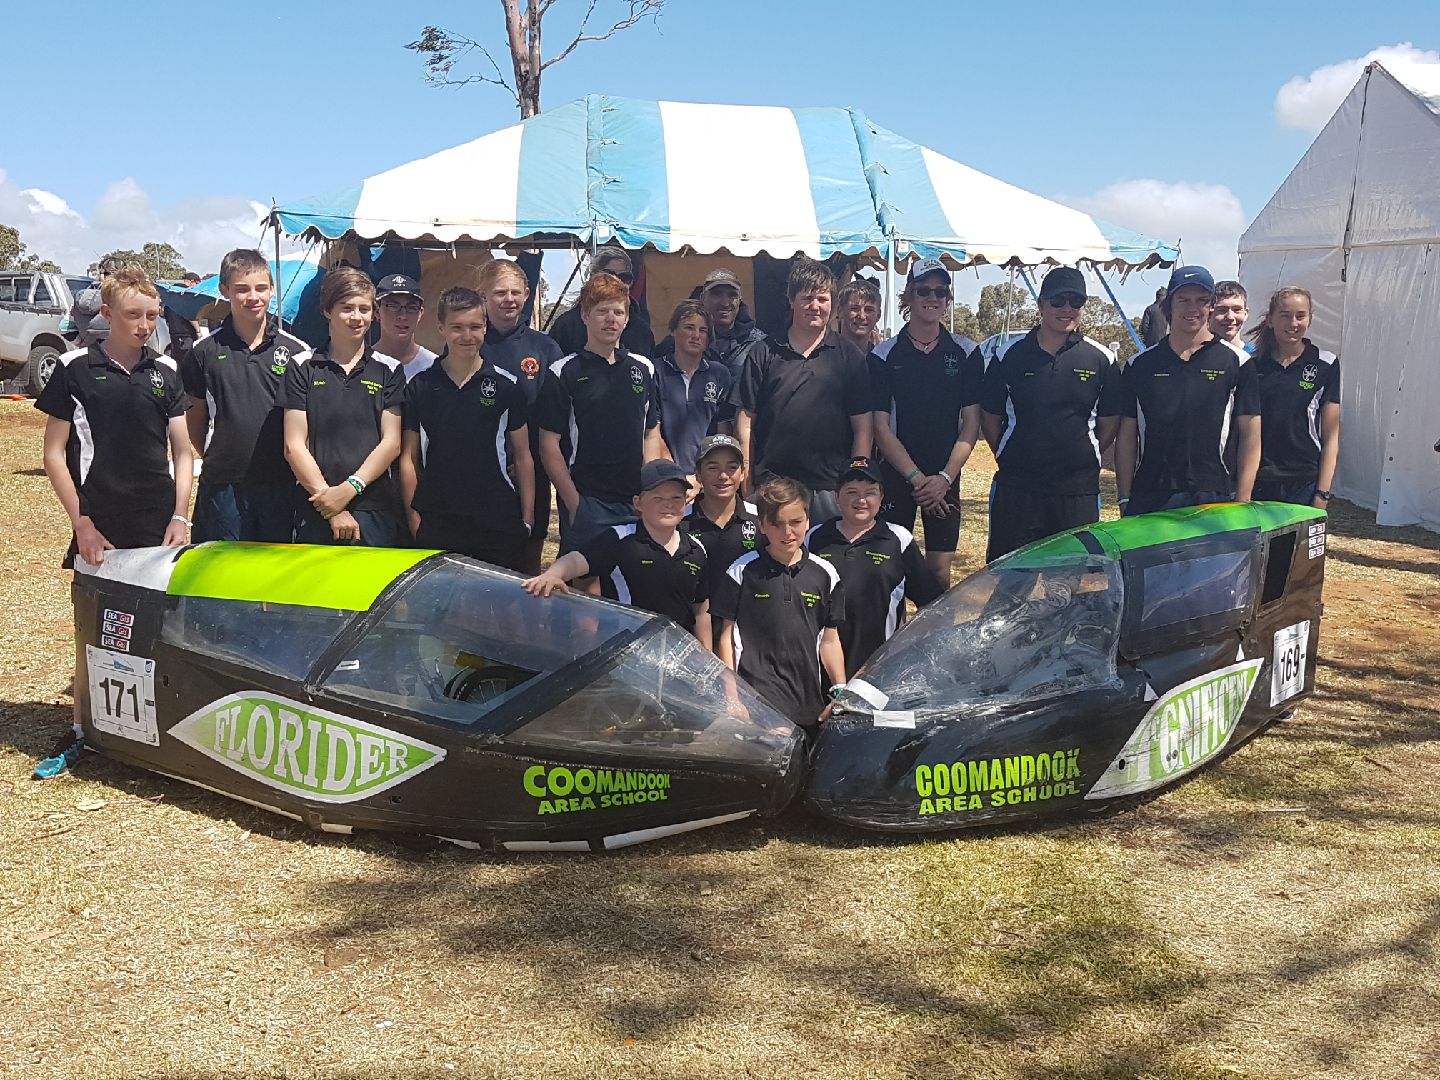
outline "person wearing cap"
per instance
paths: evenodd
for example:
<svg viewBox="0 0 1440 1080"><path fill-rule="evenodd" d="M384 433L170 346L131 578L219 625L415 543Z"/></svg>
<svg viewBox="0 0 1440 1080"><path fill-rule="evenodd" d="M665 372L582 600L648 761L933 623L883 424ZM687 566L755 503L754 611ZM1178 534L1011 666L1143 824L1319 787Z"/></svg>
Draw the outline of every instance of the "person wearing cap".
<svg viewBox="0 0 1440 1080"><path fill-rule="evenodd" d="M803 258L795 260L786 285L792 321L785 334L771 335L753 347L731 399L737 407L736 430L757 484L775 475L796 479L811 491L810 516L819 521L839 513L834 494L841 473L852 457L871 453L872 431L870 378L865 354L829 329L836 280L824 264Z"/></svg>
<svg viewBox="0 0 1440 1080"><path fill-rule="evenodd" d="M745 360L756 343L764 340L765 334L758 329L744 301L740 278L733 270L722 267L709 272L702 283L700 299L711 319L712 340L706 354L707 360L722 364L730 371L733 385L742 375Z"/></svg>
<svg viewBox="0 0 1440 1080"><path fill-rule="evenodd" d="M1115 448L1116 486L1122 514L1138 514L1232 500L1250 501L1260 458L1260 401L1254 366L1246 356L1214 336L1208 327L1215 294L1214 278L1203 266L1179 266L1172 272L1163 306L1171 329L1164 340L1134 357L1122 371L1121 418ZM1238 466L1233 474L1226 464L1224 449L1231 429L1238 430Z"/></svg>
<svg viewBox="0 0 1440 1080"><path fill-rule="evenodd" d="M692 487L686 473L671 460L658 459L645 462L641 470L641 492L632 499L639 521L607 528L555 562L548 570L521 583L534 596L548 596L574 579L599 576L604 597L667 617L693 634L707 651L713 646L708 606L709 584L707 551L703 543L680 528Z"/></svg>
<svg viewBox="0 0 1440 1080"><path fill-rule="evenodd" d="M518 262L507 259L493 259L481 268L476 288L484 300L487 325L483 350L486 361L514 376L525 395L532 418L528 425L535 481L534 528L527 544L523 571L532 575L540 572L543 546L548 536L552 504L552 485L540 458L540 429L533 416L546 373L564 354L552 338L527 324L522 317L530 296L529 282Z"/></svg>
<svg viewBox="0 0 1440 1080"><path fill-rule="evenodd" d="M710 590L712 595L720 577L736 559L755 550L760 540L758 513L754 504L743 499L741 492L746 473L742 447L737 439L727 434L715 434L704 439L697 450L695 473L701 490L688 508L682 527L703 542L709 555ZM718 633L719 627L717 622L713 629Z"/></svg>
<svg viewBox="0 0 1440 1080"><path fill-rule="evenodd" d="M728 368L707 359L706 354L711 338L711 320L703 305L694 299L678 303L669 321L671 336L662 346L655 360L655 376L659 393L662 435L672 457L689 475L694 475L699 444L709 434L732 431L733 407L728 404L732 380Z"/></svg>
<svg viewBox="0 0 1440 1080"><path fill-rule="evenodd" d="M424 309L424 301L418 282L402 273L382 277L376 287L377 301L377 319L381 334L373 349L375 353L395 360L403 372L407 382L434 364L437 354L414 341L415 331Z"/></svg>
<svg viewBox="0 0 1440 1080"><path fill-rule="evenodd" d="M933 257L917 261L910 269L899 303L906 322L898 334L876 346L868 358L873 396L875 442L884 463L881 472L885 485L884 519L907 530L914 529L918 510L925 539L926 561L936 579L948 588L960 530L959 476L980 435L979 402L983 363L975 341L949 332L941 323L951 301L950 273L941 260Z"/></svg>
<svg viewBox="0 0 1440 1080"><path fill-rule="evenodd" d="M867 355L878 343L876 334L881 308L881 295L878 283L873 278L858 277L841 286L836 297L836 305L840 337L849 341Z"/></svg>
<svg viewBox="0 0 1440 1080"><path fill-rule="evenodd" d="M649 359L655 355L656 343L645 306L637 302L632 294L628 294L627 319L620 343L626 351ZM631 255L616 245L606 245L598 248L590 260L587 279L601 273L611 274L632 291L636 278L635 267ZM565 355L577 353L586 347L588 335L578 303L556 319L549 329L550 334Z"/></svg>
<svg viewBox="0 0 1440 1080"><path fill-rule="evenodd" d="M284 454L284 381L289 367L308 361L312 351L305 342L281 330L268 311L275 291L271 265L257 249L233 249L222 258L219 271L219 290L229 304L229 313L210 333L198 339L178 367L191 404L186 421L194 448L204 458L195 504L194 542L225 540L279 543L292 540L295 521L295 478Z"/></svg>
<svg viewBox="0 0 1440 1080"><path fill-rule="evenodd" d="M632 499L639 491L642 462L667 456L660 431L659 400L652 360L627 351L620 343L626 323L628 292L624 284L608 273L598 273L585 283L578 302L589 337L584 348L555 362L544 380L536 412L541 429L540 450L561 505L561 551L571 552L607 527L635 521Z"/></svg>
<svg viewBox="0 0 1440 1080"><path fill-rule="evenodd" d="M929 567L912 534L901 526L883 521L879 515L885 492L880 469L866 457L857 457L846 467L837 495L841 516L813 527L806 539L806 546L813 556L826 560L837 570L844 585L844 601L839 632L845 660L846 678L851 678L883 642L893 634L904 620L906 598L920 608L936 599L945 591Z"/></svg>
<svg viewBox="0 0 1440 1080"><path fill-rule="evenodd" d="M996 457L997 469L991 500L987 563L1045 536L1098 521L1101 455L1115 439L1120 410L1120 375L1104 348L1080 333L1081 316L1088 300L1085 277L1077 268L1055 267L1043 279L1039 294L1039 326L1007 343L985 371L981 396L981 428Z"/></svg>

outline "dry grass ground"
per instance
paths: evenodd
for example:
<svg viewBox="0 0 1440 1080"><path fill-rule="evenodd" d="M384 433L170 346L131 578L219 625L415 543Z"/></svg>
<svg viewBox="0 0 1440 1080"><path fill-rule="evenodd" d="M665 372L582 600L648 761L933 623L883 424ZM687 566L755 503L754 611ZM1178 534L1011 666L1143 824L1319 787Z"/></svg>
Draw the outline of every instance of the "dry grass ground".
<svg viewBox="0 0 1440 1080"><path fill-rule="evenodd" d="M1211 771L1135 812L1077 825L907 843L829 828L801 817L705 832L610 857L493 857L372 836L324 837L219 797L90 757L76 775L34 784L28 772L68 716L72 650L66 576L55 568L66 530L37 465L40 426L28 405L0 403L0 538L6 596L0 688L0 1075L34 1077L770 1077L965 1077L1024 1080L1419 1077L1433 1074L1440 1037L1440 743L1437 738L1440 537L1417 530L1380 530L1349 506L1333 514L1319 692L1300 712ZM988 462L969 471L966 567L978 564Z"/></svg>

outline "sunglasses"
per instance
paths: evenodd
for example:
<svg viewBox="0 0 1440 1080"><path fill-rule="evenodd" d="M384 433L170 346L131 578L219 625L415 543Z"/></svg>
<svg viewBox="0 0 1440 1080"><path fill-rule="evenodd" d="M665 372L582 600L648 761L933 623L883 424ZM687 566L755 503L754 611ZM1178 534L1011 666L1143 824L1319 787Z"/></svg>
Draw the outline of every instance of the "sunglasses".
<svg viewBox="0 0 1440 1080"><path fill-rule="evenodd" d="M1083 295L1075 293L1061 293L1046 299L1049 306L1056 309L1069 308L1078 310L1083 308L1089 299Z"/></svg>
<svg viewBox="0 0 1440 1080"><path fill-rule="evenodd" d="M913 292L918 298L927 299L933 297L939 299L947 299L951 294L950 287L941 285L943 286L917 286L913 287Z"/></svg>
<svg viewBox="0 0 1440 1080"><path fill-rule="evenodd" d="M617 278L623 283L629 285L634 283L634 273L627 271L603 271Z"/></svg>

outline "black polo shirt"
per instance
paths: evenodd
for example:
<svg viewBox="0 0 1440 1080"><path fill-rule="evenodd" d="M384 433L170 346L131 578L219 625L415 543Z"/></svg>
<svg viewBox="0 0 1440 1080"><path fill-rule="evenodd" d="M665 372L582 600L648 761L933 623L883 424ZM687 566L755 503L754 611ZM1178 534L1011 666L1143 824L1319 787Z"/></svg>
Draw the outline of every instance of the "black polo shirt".
<svg viewBox="0 0 1440 1080"><path fill-rule="evenodd" d="M735 623L733 642L738 674L780 712L801 726L814 727L826 705L825 676L818 653L824 629L838 626L844 606L844 590L839 574L829 563L807 552L794 566L783 566L762 549L743 556L729 567L711 599L712 616Z"/></svg>
<svg viewBox="0 0 1440 1080"><path fill-rule="evenodd" d="M1121 375L1103 348L1078 334L1073 334L1054 356L1040 346L1036 328L1023 337L1011 341L985 371L981 397L982 410L1007 421L996 453L998 469L1007 479L1022 483L1033 492L1066 495L1098 495L1101 452L1096 427L1098 419L1119 416L1122 402Z"/></svg>
<svg viewBox="0 0 1440 1080"><path fill-rule="evenodd" d="M1122 371L1122 415L1137 419L1140 441L1140 462L1130 490L1151 492L1232 491L1235 483L1224 461L1224 447L1237 417L1260 415L1254 364L1216 337L1199 348L1188 361L1180 359L1166 339L1132 358Z"/></svg>
<svg viewBox="0 0 1440 1080"><path fill-rule="evenodd" d="M853 445L851 417L872 411L869 373L865 357L854 345L831 332L808 359L792 349L784 336L768 336L751 349L740 379L731 396L732 403L752 414L751 446L752 472L758 481L769 475L789 476L815 490L833 491L851 458Z"/></svg>
<svg viewBox="0 0 1440 1080"><path fill-rule="evenodd" d="M959 433L963 408L979 403L984 366L975 342L967 338L953 336L942 327L939 340L930 353L921 352L904 332L881 343L868 356L874 411L889 414L890 427L919 469L931 475L945 468Z"/></svg>
<svg viewBox="0 0 1440 1080"><path fill-rule="evenodd" d="M625 502L639 492L645 434L660 423L660 407L652 360L618 349L614 364L587 350L572 354L553 363L541 389L536 415L540 427L568 439L567 457L572 480L580 494L614 502Z"/></svg>
<svg viewBox="0 0 1440 1080"><path fill-rule="evenodd" d="M1258 478L1269 480L1314 480L1318 475L1322 450L1321 410L1324 405L1340 403L1340 362L1335 354L1320 349L1307 339L1301 355L1288 366L1283 366L1269 356L1251 358L1258 386L1262 424L1262 452Z"/></svg>
<svg viewBox="0 0 1440 1080"><path fill-rule="evenodd" d="M282 396L286 371L292 364L310 358L309 346L294 336L279 331L274 320L267 317L265 334L254 353L235 331L232 318L227 316L217 329L197 341L179 368L186 393L205 402L210 417L201 482L207 484L268 483L293 483L294 477L284 455Z"/></svg>
<svg viewBox="0 0 1440 1080"><path fill-rule="evenodd" d="M129 372L108 357L100 343L64 354L35 404L43 413L71 424L66 450L67 468L78 492L81 515L104 518L139 510L173 509L176 491L170 469L168 423L189 408L174 361L145 346L138 364Z"/></svg>
<svg viewBox="0 0 1440 1080"><path fill-rule="evenodd" d="M421 464L412 508L423 517L428 513L481 518L486 530L511 532L521 523L519 496L506 470L508 459L507 435L527 425L528 407L524 392L514 374L487 362L460 387L452 380L442 357L405 384L403 429L419 434Z"/></svg>
<svg viewBox="0 0 1440 1080"><path fill-rule="evenodd" d="M516 378L525 395L528 404L533 406L536 402L547 371L563 354L558 344L546 334L521 323L506 335L491 325L487 328L482 353L486 361L507 371Z"/></svg>
<svg viewBox="0 0 1440 1080"><path fill-rule="evenodd" d="M834 565L844 585L844 605L839 632L844 650L847 677L852 676L885 640L892 636L903 621L906 597L920 607L938 598L944 592L910 531L900 526L879 521L854 541L848 541L840 531L838 518L814 527L807 536L806 547L812 554Z"/></svg>
<svg viewBox="0 0 1440 1080"><path fill-rule="evenodd" d="M735 509L726 525L722 527L714 523L705 515L701 506L701 500L698 495L687 509L681 528L704 543L709 558L708 571L710 594L714 594L720 579L736 559L764 545L764 539L759 527L758 511L755 505L742 499L737 500Z"/></svg>
<svg viewBox="0 0 1440 1080"><path fill-rule="evenodd" d="M600 578L603 595L611 599L668 617L691 633L695 627L694 606L703 603L709 596L706 548L701 542L682 530L677 548L673 555L651 538L642 522L609 527L579 549L589 565L589 573Z"/></svg>
<svg viewBox="0 0 1440 1080"><path fill-rule="evenodd" d="M405 380L402 367L392 359L375 354L368 348L349 374L321 348L305 361L288 365L285 388L285 409L306 413L308 429L307 445L328 484L342 483L359 468L380 443L381 416L388 410L401 411L404 402ZM396 506L394 485L389 468L350 503L349 510L390 511Z"/></svg>

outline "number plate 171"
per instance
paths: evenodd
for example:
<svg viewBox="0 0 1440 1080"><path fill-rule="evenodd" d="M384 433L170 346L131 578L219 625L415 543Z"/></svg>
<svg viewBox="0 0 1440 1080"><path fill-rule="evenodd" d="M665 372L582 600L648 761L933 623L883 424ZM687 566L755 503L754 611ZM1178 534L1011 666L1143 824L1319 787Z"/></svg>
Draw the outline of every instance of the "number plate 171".
<svg viewBox="0 0 1440 1080"><path fill-rule="evenodd" d="M91 722L98 731L154 746L159 743L154 690L155 661L86 645L86 656Z"/></svg>

